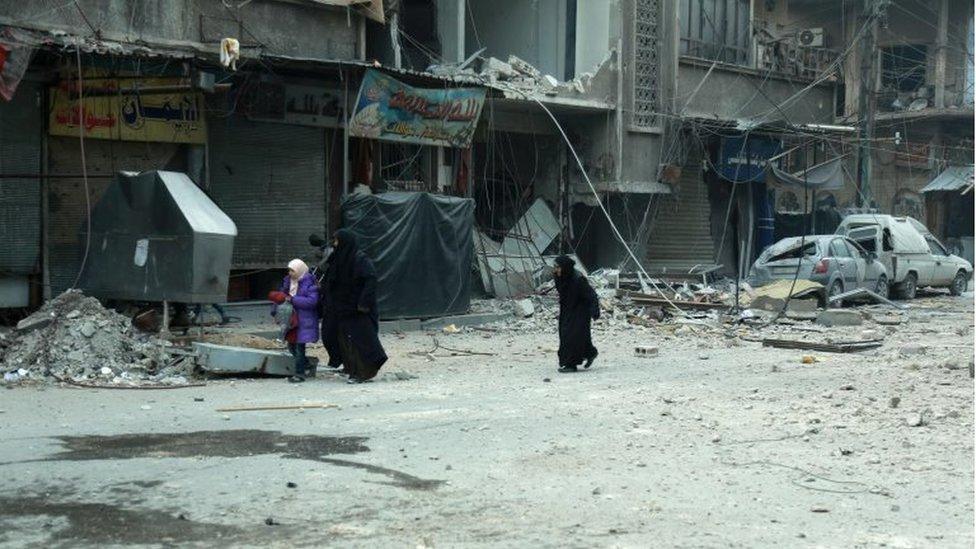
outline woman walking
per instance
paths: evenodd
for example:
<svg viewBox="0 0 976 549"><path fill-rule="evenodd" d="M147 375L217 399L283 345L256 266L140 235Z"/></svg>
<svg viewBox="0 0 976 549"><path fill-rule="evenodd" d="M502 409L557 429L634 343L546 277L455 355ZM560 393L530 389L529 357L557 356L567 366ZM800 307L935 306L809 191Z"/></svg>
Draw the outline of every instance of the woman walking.
<svg viewBox="0 0 976 549"><path fill-rule="evenodd" d="M319 299L317 284L306 263L300 259L293 259L288 265L288 274L284 277L280 290L285 295L285 299L293 305L293 318L285 337L289 350L295 359L295 374L289 378L289 382L296 383L305 381L308 360L306 354L306 345L317 341L319 337L318 303ZM276 316L277 310L276 305L271 313Z"/></svg>
<svg viewBox="0 0 976 549"><path fill-rule="evenodd" d="M354 234L345 228L336 232L333 244L334 248L325 279L325 287L328 295L327 304L330 309L325 315L332 315L332 321L328 323L338 345L345 371L349 377L348 383L361 383L374 377L388 358L378 338L379 318L376 296L376 272L371 260L359 249Z"/></svg>
<svg viewBox="0 0 976 549"><path fill-rule="evenodd" d="M575 261L567 256L561 255L555 261L554 276L556 288L559 294L559 348L558 352L559 366L558 371L562 373L577 372L579 363L584 363L584 368L589 368L598 355L597 349L593 346L591 336L591 320L600 319L600 304L595 292L586 279L575 270Z"/></svg>

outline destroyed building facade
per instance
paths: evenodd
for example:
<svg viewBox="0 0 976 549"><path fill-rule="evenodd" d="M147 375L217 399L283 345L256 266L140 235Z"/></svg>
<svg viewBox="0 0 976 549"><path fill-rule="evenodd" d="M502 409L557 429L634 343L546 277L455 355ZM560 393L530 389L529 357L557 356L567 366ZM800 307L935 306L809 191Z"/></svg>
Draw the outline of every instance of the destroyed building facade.
<svg viewBox="0 0 976 549"><path fill-rule="evenodd" d="M259 297L289 259L308 254L307 235L330 232L340 224L342 197L354 192L423 191L474 199L478 269L487 291L496 277L509 286L533 288L547 255L573 252L585 266L632 269L621 237L650 270L743 273L764 248L782 237L833 231L843 214L865 210L916 217L959 254L972 260L973 5L959 0L674 0L474 0L270 1L164 0L154 3L90 0L60 6L0 0L0 45L6 53L0 74L0 296L5 306L35 305L71 286L82 263L85 218L118 171L170 170L187 173L237 225L229 300ZM379 78L403 87L405 100L380 102L371 113L361 109L363 80ZM450 131L424 123L442 115L423 109L452 97L446 90L483 90L445 113L459 124ZM378 133L391 110L416 116L394 136L363 131L361 121Z"/></svg>

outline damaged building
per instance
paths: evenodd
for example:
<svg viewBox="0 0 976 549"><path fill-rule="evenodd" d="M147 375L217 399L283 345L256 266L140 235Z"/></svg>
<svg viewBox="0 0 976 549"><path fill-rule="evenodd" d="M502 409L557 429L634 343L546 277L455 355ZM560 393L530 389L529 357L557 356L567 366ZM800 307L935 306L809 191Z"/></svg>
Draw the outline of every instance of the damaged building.
<svg viewBox="0 0 976 549"><path fill-rule="evenodd" d="M471 200L473 258L460 260L474 278L473 290L506 297L534 291L552 254L573 253L588 268L636 269L635 256L649 273L742 274L766 247L784 236L833 232L843 215L857 210L915 216L960 254L972 259L972 208L957 213L958 195L972 202L972 5L961 1L661 0L371 0L305 0L236 2L168 0L154 4L81 0L73 4L0 2L0 161L0 299L6 307L36 305L75 285L87 252L85 220L118 171L166 170L186 173L238 227L227 294L230 302L256 299L278 280L288 259L309 255L308 234L329 234L344 223L343 200L351 194L430 193ZM431 105L455 102L461 112L425 110ZM381 88L404 91L377 99L368 91Z"/></svg>

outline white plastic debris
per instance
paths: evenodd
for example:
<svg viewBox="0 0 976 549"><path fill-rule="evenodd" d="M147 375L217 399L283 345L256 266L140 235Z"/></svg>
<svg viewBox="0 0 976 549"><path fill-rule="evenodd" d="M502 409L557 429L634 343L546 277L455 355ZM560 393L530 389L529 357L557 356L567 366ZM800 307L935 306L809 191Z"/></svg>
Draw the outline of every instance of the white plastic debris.
<svg viewBox="0 0 976 549"><path fill-rule="evenodd" d="M236 71L236 63L240 58L240 44L237 39L228 37L221 40L220 47L220 63L226 68Z"/></svg>

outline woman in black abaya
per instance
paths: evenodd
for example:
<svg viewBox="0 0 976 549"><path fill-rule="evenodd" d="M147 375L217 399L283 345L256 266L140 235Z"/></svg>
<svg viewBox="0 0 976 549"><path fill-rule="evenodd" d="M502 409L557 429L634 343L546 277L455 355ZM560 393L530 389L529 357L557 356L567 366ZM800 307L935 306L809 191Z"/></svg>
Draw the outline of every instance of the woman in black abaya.
<svg viewBox="0 0 976 549"><path fill-rule="evenodd" d="M600 306L596 293L585 278L575 270L575 262L564 254L555 260L554 278L559 297L560 310L559 317L559 334L560 342L558 354L559 362L559 372L566 373L578 371L578 365L585 362L584 367L589 368L599 353L592 343L591 334L591 319L596 320L600 315Z"/></svg>
<svg viewBox="0 0 976 549"><path fill-rule="evenodd" d="M349 376L349 383L361 383L374 377L388 358L378 338L379 318L376 295L377 276L372 262L358 247L355 235L347 229L341 229L335 234L334 249L325 278L325 290L328 294L327 306L331 308L325 315L332 315L335 338L341 353L345 373Z"/></svg>

